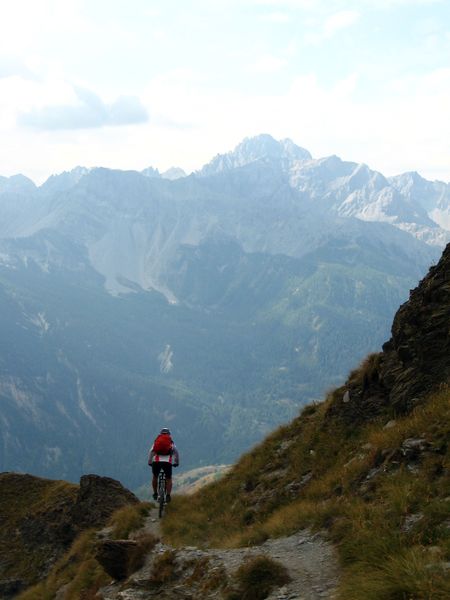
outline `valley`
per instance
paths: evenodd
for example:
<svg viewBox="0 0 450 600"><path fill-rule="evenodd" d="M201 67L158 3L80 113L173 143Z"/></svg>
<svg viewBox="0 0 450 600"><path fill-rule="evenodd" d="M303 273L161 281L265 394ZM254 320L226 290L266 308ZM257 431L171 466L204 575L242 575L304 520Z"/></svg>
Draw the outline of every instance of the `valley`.
<svg viewBox="0 0 450 600"><path fill-rule="evenodd" d="M446 184L427 182L414 174L388 179L366 167L331 157L318 160L289 140L277 141L265 134L245 141L229 154L216 157L198 173L167 179L151 168L142 173L80 168L52 177L39 188L23 176L0 179L0 469L77 480L84 473L94 472L116 477L135 490L147 480L146 452L160 426L170 426L179 447L183 449L182 469L232 462L274 427L295 417L302 405L320 399L327 389L340 383L358 358L379 348L388 335L392 314L437 257L450 233L445 228L450 196Z"/></svg>

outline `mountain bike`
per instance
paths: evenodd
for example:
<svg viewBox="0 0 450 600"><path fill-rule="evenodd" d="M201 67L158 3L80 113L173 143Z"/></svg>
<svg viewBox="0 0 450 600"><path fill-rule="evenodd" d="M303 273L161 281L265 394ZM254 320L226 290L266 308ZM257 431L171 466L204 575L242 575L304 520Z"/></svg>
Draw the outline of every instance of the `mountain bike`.
<svg viewBox="0 0 450 600"><path fill-rule="evenodd" d="M159 508L159 518L162 518L163 513L166 502L166 477L163 469L161 469L158 475L157 486L157 496L158 494L157 500Z"/></svg>

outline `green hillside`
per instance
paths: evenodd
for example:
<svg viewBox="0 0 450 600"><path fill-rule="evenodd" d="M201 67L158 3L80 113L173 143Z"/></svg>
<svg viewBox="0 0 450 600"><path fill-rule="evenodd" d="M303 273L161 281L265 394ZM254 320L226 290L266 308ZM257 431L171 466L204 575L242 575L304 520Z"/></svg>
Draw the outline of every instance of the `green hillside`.
<svg viewBox="0 0 450 600"><path fill-rule="evenodd" d="M97 520L92 518L109 497L111 484L116 491L119 483L89 475L75 497L66 501L71 522L78 528L71 549L65 539L66 553L54 565L55 555L48 561L49 573L43 563L33 576L44 581L23 593L24 600L104 598L140 597L142 589L158 595L166 587L168 598L178 590L183 598L192 598L192 589L202 589L205 598L237 598L236 577L252 596L252 581L262 569L269 590L289 580L281 564L256 557L230 576L208 564L218 548L249 548L310 529L326 536L336 547L340 557L339 600L447 600L450 594L450 384L450 244L441 258L397 312L392 327L392 336L379 354L371 354L349 376L344 385L328 393L325 401L307 406L291 423L278 429L240 460L224 477L189 496L175 496L162 522L163 544L157 544L151 517L144 522L149 505L136 503L136 499L121 488L121 497L135 505L114 513L110 527L99 536L94 532L112 516L113 506ZM75 494L71 487L60 482L38 482L37 507L45 497L44 514L61 514L58 492ZM28 515L25 501L16 512L6 499L3 545L14 530L24 530ZM40 514L31 495L30 522L35 533ZM21 476L5 474L6 483L28 481ZM29 541L38 540L38 557L43 539L29 535ZM108 572L117 582L105 587ZM95 503L88 492L93 484ZM270 580L283 571L284 578ZM106 550L114 556L105 560ZM258 598L267 597L267 589ZM136 579L131 574L140 569Z"/></svg>
<svg viewBox="0 0 450 600"><path fill-rule="evenodd" d="M86 471L113 476L135 489L147 479L146 453L155 431L169 422L178 446L183 449L183 468L232 462L276 426L293 418L304 403L321 397L323 390L341 381L356 358L380 346L387 334L387 323L417 277L400 254L393 260L387 256L377 265L382 250L364 251L365 240L359 240L360 257L356 263L349 255L345 240L339 245L335 240L300 260L285 256L246 252L237 244L228 240L206 242L197 248L183 246L167 275L170 285L185 302L170 305L160 293L139 290L132 294L113 296L104 291L102 278L87 264L83 249L54 232L46 231L28 239L11 242L8 250L18 257L13 268L0 267L0 397L4 411L0 431L0 469L26 472L76 481ZM20 252L40 257L46 247L52 247L54 264L45 269L32 259L22 261ZM204 447L192 442L201 437Z"/></svg>

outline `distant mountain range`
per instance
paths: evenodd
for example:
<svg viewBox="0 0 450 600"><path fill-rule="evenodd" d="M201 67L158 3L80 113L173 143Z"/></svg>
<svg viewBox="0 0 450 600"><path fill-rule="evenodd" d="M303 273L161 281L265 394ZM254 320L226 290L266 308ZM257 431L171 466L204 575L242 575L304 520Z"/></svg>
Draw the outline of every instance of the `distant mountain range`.
<svg viewBox="0 0 450 600"><path fill-rule="evenodd" d="M450 239L450 186L440 182L428 182L413 172L389 179L363 165L343 161L336 157L316 159L292 142L263 135L243 141L233 152L215 157L207 166L188 176L176 168L162 174L150 167L142 172L79 168L51 177L39 188L23 175L0 179L0 470L22 470L46 476L74 479L91 470L116 477L135 487L147 478L146 449L160 425L171 426L187 467L231 461L277 424L294 416L302 404L320 396L324 389L341 381L354 363L385 340L392 316Z"/></svg>

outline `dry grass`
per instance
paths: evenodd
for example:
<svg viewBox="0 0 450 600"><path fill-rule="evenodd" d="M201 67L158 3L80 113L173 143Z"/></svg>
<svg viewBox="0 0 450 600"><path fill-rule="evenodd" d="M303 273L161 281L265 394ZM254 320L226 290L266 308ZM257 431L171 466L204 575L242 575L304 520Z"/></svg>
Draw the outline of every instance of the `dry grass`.
<svg viewBox="0 0 450 600"><path fill-rule="evenodd" d="M327 403L306 409L299 419L275 432L260 446L246 455L224 479L188 499L180 498L163 524L164 533L172 542L226 547L262 543L266 538L288 535L302 528L326 529L338 548L343 570L341 600L380 600L441 599L450 597L447 579L440 564L450 560L450 457L448 445L450 438L450 390L445 386L411 413L396 420L395 427L384 429L389 414L355 431L338 421L324 418ZM401 448L406 438L423 438L429 443L428 450L415 458L407 458ZM374 376L376 356L363 365L366 376ZM309 473L306 483L289 492L291 483L300 481ZM405 526L412 514L419 516L412 526ZM428 552L429 548L437 548L440 558ZM328 403L333 402L333 393L329 393Z"/></svg>
<svg viewBox="0 0 450 600"><path fill-rule="evenodd" d="M367 384L377 381L378 377L380 364L382 359L382 353L372 353L367 356L357 369L351 372L348 380L350 385L354 385L365 388L369 385Z"/></svg>
<svg viewBox="0 0 450 600"><path fill-rule="evenodd" d="M244 456L225 477L189 497L176 497L162 524L165 539L173 544L231 547L260 543L268 538L288 535L300 529L326 530L338 548L342 569L339 600L443 600L450 597L448 570L444 565L450 561L450 388L443 388L408 415L398 418L394 427L385 429L384 424L392 417L387 413L362 427L355 428L329 416L326 409L343 390L331 392L324 403L306 408L298 419L274 432L259 446ZM20 600L49 600L65 585L64 600L91 599L108 578L93 558L94 532L87 532L78 538L67 555L52 570L46 581L20 596ZM278 579L273 565L247 564L228 590L228 599L263 598ZM119 510L111 520L114 538L126 538L143 524L149 505L142 504ZM151 584L158 586L177 577L177 557L175 551L168 551L154 560ZM225 587L223 573L204 578L205 563L193 567L192 586L205 590ZM143 541L130 566L130 571L140 567L155 541L153 537ZM411 456L404 451L406 438L426 439L426 450ZM353 377L376 377L377 357L369 359ZM47 491L52 494L65 493L64 487Z"/></svg>
<svg viewBox="0 0 450 600"><path fill-rule="evenodd" d="M143 526L144 522L150 511L151 507L151 503L139 503L125 506L114 513L109 524L113 529L111 535L112 539L128 539L130 534Z"/></svg>
<svg viewBox="0 0 450 600"><path fill-rule="evenodd" d="M45 581L27 590L18 596L18 600L52 600L60 589L64 587L64 600L89 600L94 599L99 588L107 584L110 579L95 558L97 538L94 529L84 532L78 536L67 553L54 565ZM117 539L125 539L129 537L130 533L140 527L148 512L149 504L142 503L137 505L127 506L118 510L112 517L110 523L113 527L112 535ZM127 570L129 574L140 568L145 561L145 557L155 544L157 540L153 535L136 537L137 546L129 558Z"/></svg>
<svg viewBox="0 0 450 600"><path fill-rule="evenodd" d="M232 588L226 595L226 600L264 600L274 588L279 587L289 582L290 578L284 566L280 563L266 556L263 555L252 558L242 564L235 573Z"/></svg>
<svg viewBox="0 0 450 600"><path fill-rule="evenodd" d="M33 546L27 536L23 537L16 535L16 530L21 527L25 519L30 523L38 521L52 533L59 526L64 526L66 515L75 501L78 486L66 482L49 480L26 475L22 475L11 473L1 473L0 478L0 513L3 518L0 530L0 561L2 565L2 574L4 579L25 579L29 581L36 581L45 566L52 557L54 551L51 545L42 544L37 548Z"/></svg>
<svg viewBox="0 0 450 600"><path fill-rule="evenodd" d="M361 598L368 600L393 599L422 600L447 600L450 596L450 581L447 570L443 568L437 563L430 562L430 558L422 547L401 548L398 553L389 556L388 560L382 560L378 566L375 562L367 572L358 565L346 572L341 587L341 597L347 600L361 600Z"/></svg>
<svg viewBox="0 0 450 600"><path fill-rule="evenodd" d="M156 585L161 585L176 578L176 552L172 550L168 550L156 558L153 563L152 572L150 579L151 584Z"/></svg>
<svg viewBox="0 0 450 600"><path fill-rule="evenodd" d="M94 598L99 588L109 582L109 578L94 558L95 536L95 531L91 530L81 534L74 543L69 551L53 568L45 581L27 590L18 596L18 600L54 600L57 591L64 587L64 600L77 600L81 599L90 600Z"/></svg>

